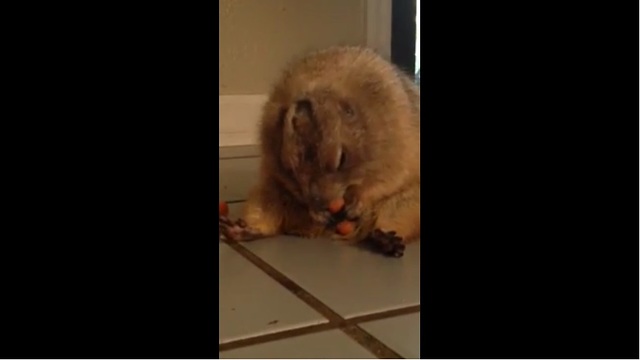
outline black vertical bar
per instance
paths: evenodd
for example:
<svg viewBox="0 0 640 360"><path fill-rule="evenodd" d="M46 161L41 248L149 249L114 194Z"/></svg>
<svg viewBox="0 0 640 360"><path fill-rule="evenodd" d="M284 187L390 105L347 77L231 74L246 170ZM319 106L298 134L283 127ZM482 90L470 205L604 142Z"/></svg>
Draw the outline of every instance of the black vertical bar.
<svg viewBox="0 0 640 360"><path fill-rule="evenodd" d="M391 59L393 63L413 77L415 74L415 58L416 26L416 0L392 0L392 21L391 25L392 29L391 40Z"/></svg>

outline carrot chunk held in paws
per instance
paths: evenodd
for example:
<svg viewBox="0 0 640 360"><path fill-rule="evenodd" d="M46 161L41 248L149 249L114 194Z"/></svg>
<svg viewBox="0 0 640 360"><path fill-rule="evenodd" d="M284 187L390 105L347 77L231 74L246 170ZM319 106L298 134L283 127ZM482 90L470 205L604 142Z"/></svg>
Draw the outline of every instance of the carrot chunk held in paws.
<svg viewBox="0 0 640 360"><path fill-rule="evenodd" d="M338 198L330 202L328 209L331 214L336 214L342 210L345 204L345 202L343 198Z"/></svg>
<svg viewBox="0 0 640 360"><path fill-rule="evenodd" d="M336 227L336 232L341 235L347 235L353 232L355 228L355 223L351 221L343 221L339 223L338 223Z"/></svg>

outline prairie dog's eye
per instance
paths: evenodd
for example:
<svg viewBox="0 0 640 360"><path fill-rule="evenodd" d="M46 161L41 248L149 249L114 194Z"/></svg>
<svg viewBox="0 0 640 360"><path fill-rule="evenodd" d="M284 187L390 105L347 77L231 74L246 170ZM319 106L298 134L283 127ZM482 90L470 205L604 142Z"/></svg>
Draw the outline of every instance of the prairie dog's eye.
<svg viewBox="0 0 640 360"><path fill-rule="evenodd" d="M341 102L340 106L342 110L346 115L350 117L354 115L355 114L354 110L352 106L346 102Z"/></svg>
<svg viewBox="0 0 640 360"><path fill-rule="evenodd" d="M341 170L343 167L345 163L346 159L346 154L343 148L340 148L337 155L337 170Z"/></svg>

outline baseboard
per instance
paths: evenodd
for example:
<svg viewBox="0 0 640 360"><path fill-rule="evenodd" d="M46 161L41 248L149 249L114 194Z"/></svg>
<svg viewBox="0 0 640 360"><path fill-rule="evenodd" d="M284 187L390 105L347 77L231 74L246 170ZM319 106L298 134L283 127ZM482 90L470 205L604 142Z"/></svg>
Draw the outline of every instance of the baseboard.
<svg viewBox="0 0 640 360"><path fill-rule="evenodd" d="M254 157L260 157L260 149L258 145L244 145L240 146L219 146L219 159L232 159Z"/></svg>
<svg viewBox="0 0 640 360"><path fill-rule="evenodd" d="M219 96L219 146L238 146L253 145L257 144L258 134L257 129L263 106L267 100L267 95L227 95L225 96Z"/></svg>

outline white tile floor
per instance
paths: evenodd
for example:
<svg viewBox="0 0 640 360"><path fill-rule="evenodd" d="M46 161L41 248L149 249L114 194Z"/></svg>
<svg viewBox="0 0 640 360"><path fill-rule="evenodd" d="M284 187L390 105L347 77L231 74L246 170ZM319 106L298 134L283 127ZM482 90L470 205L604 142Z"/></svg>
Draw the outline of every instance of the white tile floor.
<svg viewBox="0 0 640 360"><path fill-rule="evenodd" d="M324 239L309 239L282 236L242 244L242 252L247 250L285 276L340 316L370 334L386 347L404 358L420 358L420 315L419 311L420 297L420 243L409 244L402 259L388 258L351 246L347 246ZM220 358L374 358L373 353L333 322L276 280L265 271L251 262L237 250L220 241L220 308ZM220 195L222 200L235 200L247 191L248 181L225 181L223 186L222 179L240 179L234 174L221 175ZM221 170L242 172L245 176L256 171L256 161L240 161L235 164L225 162L241 159L221 159ZM306 335L296 334L300 328L311 327L324 324L321 330ZM391 314L377 315L393 309L410 308L410 314L398 315ZM231 218L239 216L241 203L230 204ZM360 322L362 314L383 319Z"/></svg>
<svg viewBox="0 0 640 360"><path fill-rule="evenodd" d="M366 331L396 351L400 355L405 358L420 358L419 343L420 345L420 313L416 313L369 322L363 323L360 326ZM407 329L404 331L389 331L393 329Z"/></svg>
<svg viewBox="0 0 640 360"><path fill-rule="evenodd" d="M282 236L276 238L246 243L246 247L334 310L343 317L347 318L420 304L420 242L408 245L403 258L395 259L384 257L366 250L324 239L304 239L293 237Z"/></svg>
<svg viewBox="0 0 640 360"><path fill-rule="evenodd" d="M299 327L326 323L328 320L302 302L293 294L280 285L225 244L219 244L219 266L220 270L219 285L220 292L219 299L219 344L248 337L252 337Z"/></svg>
<svg viewBox="0 0 640 360"><path fill-rule="evenodd" d="M372 358L371 353L351 339L339 330L329 330L327 331L308 335L304 335L242 348L240 348L221 353L219 358L242 358L246 359L259 358L265 358L330 359L341 358L345 359L368 358Z"/></svg>
<svg viewBox="0 0 640 360"><path fill-rule="evenodd" d="M316 240L282 236L243 244L248 249L314 296L345 319L413 306L420 304L419 276L419 243L409 245L402 259L387 258L352 247L342 245L323 239ZM219 344L228 344L234 341L330 322L330 321L304 302L228 245L220 243L220 267ZM337 328L317 333L263 343L221 352L220 358L373 358L372 354ZM407 358L419 358L420 334L420 316L419 312L357 324L401 356Z"/></svg>

